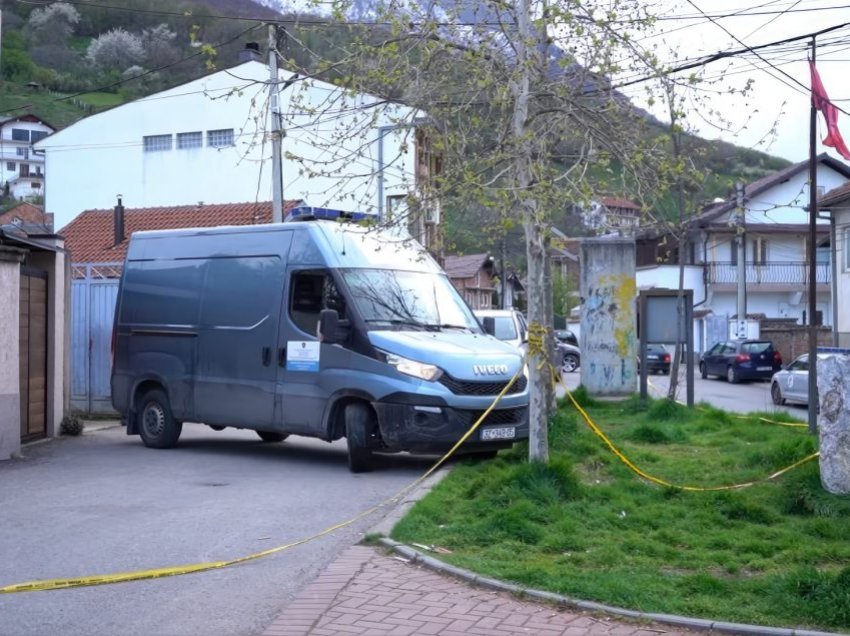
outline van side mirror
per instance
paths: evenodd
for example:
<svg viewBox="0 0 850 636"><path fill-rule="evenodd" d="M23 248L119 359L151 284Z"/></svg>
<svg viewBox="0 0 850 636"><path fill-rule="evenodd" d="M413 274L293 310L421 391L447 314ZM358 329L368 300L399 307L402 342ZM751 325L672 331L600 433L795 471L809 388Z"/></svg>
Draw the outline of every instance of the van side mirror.
<svg viewBox="0 0 850 636"><path fill-rule="evenodd" d="M485 332L490 335L495 335L495 318L491 316L487 316L482 319L482 325Z"/></svg>
<svg viewBox="0 0 850 636"><path fill-rule="evenodd" d="M322 309L319 315L318 335L319 341L328 344L335 344L347 339L349 334L350 320L340 319L338 313L335 309Z"/></svg>
<svg viewBox="0 0 850 636"><path fill-rule="evenodd" d="M319 341L329 344L333 344L337 342L339 322L339 317L337 311L333 309L324 309L320 311L320 317L318 329L318 334Z"/></svg>

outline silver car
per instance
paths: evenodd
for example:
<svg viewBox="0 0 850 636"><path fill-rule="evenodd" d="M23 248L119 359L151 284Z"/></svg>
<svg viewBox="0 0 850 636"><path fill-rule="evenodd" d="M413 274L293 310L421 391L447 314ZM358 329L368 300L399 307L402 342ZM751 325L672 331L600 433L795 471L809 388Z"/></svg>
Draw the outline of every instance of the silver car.
<svg viewBox="0 0 850 636"><path fill-rule="evenodd" d="M774 404L781 405L787 402L793 402L808 404L808 381L809 359L808 353L798 357L789 365L773 375L771 381L771 396ZM827 354L819 354L818 359L824 359Z"/></svg>

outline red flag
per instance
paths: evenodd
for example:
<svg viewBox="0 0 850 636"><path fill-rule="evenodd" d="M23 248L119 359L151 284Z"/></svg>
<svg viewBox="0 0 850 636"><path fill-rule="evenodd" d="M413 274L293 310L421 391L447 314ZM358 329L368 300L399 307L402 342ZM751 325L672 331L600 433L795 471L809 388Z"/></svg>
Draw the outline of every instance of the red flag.
<svg viewBox="0 0 850 636"><path fill-rule="evenodd" d="M826 146L832 147L845 159L850 160L850 152L840 133L837 123L838 110L831 102L828 97L817 70L813 61L810 60L812 103L815 108L823 113L826 122L827 130L827 137L821 142Z"/></svg>

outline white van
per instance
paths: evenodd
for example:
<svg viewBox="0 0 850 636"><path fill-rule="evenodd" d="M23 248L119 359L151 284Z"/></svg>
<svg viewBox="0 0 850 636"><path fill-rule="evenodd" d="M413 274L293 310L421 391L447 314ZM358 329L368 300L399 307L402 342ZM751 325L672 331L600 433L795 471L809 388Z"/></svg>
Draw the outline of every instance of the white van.
<svg viewBox="0 0 850 636"><path fill-rule="evenodd" d="M528 338L528 331L527 322L523 314L515 310L501 310L497 309L485 310L474 310L474 314L482 324L486 331L498 339L508 343L524 351ZM490 321L484 319L492 319L492 331L488 330Z"/></svg>

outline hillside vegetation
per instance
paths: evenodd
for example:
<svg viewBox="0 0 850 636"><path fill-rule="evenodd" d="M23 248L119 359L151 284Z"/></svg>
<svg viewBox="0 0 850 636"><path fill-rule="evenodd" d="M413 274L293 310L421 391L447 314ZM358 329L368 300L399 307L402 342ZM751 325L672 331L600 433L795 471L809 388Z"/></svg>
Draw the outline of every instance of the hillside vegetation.
<svg viewBox="0 0 850 636"><path fill-rule="evenodd" d="M265 44L267 33L261 20L282 17L279 13L248 0L112 0L109 6L58 3L42 5L19 2L7 3L3 15L0 115L33 113L60 129L92 113L194 79L206 73L237 64L239 50L250 40ZM701 200L727 195L735 180L749 181L788 165L787 161L760 152L689 136L682 149L706 175ZM278 47L297 66L319 71L323 60L340 60L349 43L368 27L335 23L333 28L314 24L316 17L311 15L309 22L287 27L288 34ZM492 250L494 236L487 233L486 210L454 209L448 200L446 207L447 247L463 251ZM621 196L621 179L615 162L608 173L596 175L598 191ZM567 203L553 221L573 235L582 233ZM665 134L656 122L648 128L652 136ZM516 261L524 260L521 250L516 248ZM656 210L659 216L671 216L670 211ZM517 248L522 242L508 241ZM335 72L345 74L344 67Z"/></svg>

